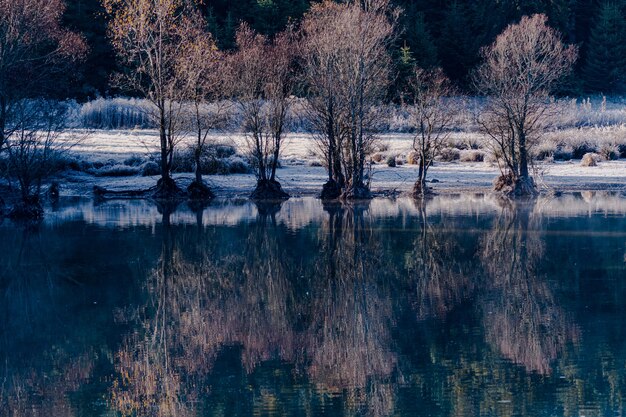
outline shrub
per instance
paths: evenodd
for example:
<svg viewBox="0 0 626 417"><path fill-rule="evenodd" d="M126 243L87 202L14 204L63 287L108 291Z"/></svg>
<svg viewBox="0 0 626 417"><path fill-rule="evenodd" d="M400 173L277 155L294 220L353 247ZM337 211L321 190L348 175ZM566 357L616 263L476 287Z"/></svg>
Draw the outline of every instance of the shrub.
<svg viewBox="0 0 626 417"><path fill-rule="evenodd" d="M55 172L60 172L69 170L78 171L84 171L84 167L80 160L76 158L66 154L62 155L58 155L53 161L54 165L52 170Z"/></svg>
<svg viewBox="0 0 626 417"><path fill-rule="evenodd" d="M142 167L141 168L141 175L144 176L153 176L160 175L161 171L159 164L153 161L149 161L145 163L144 163Z"/></svg>
<svg viewBox="0 0 626 417"><path fill-rule="evenodd" d="M419 153L415 151L412 151L408 153L407 158L407 163L410 165L418 165L420 160Z"/></svg>
<svg viewBox="0 0 626 417"><path fill-rule="evenodd" d="M242 158L236 156L232 156L227 160L228 168L228 173L233 174L243 174L250 173L251 169L248 163Z"/></svg>
<svg viewBox="0 0 626 417"><path fill-rule="evenodd" d="M463 150L465 151L460 151L460 156L459 158L461 162L483 162L485 159L485 154L483 151L477 150Z"/></svg>
<svg viewBox="0 0 626 417"><path fill-rule="evenodd" d="M379 163L383 160L383 156L382 153L378 152L377 152L373 154L372 154L371 158L373 162Z"/></svg>
<svg viewBox="0 0 626 417"><path fill-rule="evenodd" d="M594 153L586 153L582 158L581 162L581 166L586 167L592 167L596 166L600 159L599 155Z"/></svg>
<svg viewBox="0 0 626 417"><path fill-rule="evenodd" d="M140 174L140 168L123 165L114 165L110 166L106 166L99 169L95 169L91 170L91 174L98 177L119 177L134 176Z"/></svg>
<svg viewBox="0 0 626 417"><path fill-rule="evenodd" d="M599 152L598 152L600 156L606 160L615 160L619 159L620 154L619 150L616 146L605 144L600 148Z"/></svg>
<svg viewBox="0 0 626 417"><path fill-rule="evenodd" d="M561 146L559 145L554 151L552 156L554 161L568 161L572 159L573 155L573 150L571 147L567 146Z"/></svg>
<svg viewBox="0 0 626 417"><path fill-rule="evenodd" d="M533 150L533 155L535 160L541 161L545 160L554 156L554 152L555 148L554 144L550 142L542 142L536 146Z"/></svg>
<svg viewBox="0 0 626 417"><path fill-rule="evenodd" d="M133 155L125 159L123 163L128 166L134 167L138 167L144 164L145 160L144 158L138 155Z"/></svg>
<svg viewBox="0 0 626 417"><path fill-rule="evenodd" d="M573 146L572 157L574 159L582 159L585 154L590 153L596 153L597 151L596 147L586 142L585 142Z"/></svg>
<svg viewBox="0 0 626 417"><path fill-rule="evenodd" d="M374 147L374 151L379 152L387 152L389 149L389 144L387 143L379 143Z"/></svg>
<svg viewBox="0 0 626 417"><path fill-rule="evenodd" d="M189 173L194 172L195 164L194 153L192 149L188 149L180 151L174 152L172 160L172 172L177 173Z"/></svg>
<svg viewBox="0 0 626 417"><path fill-rule="evenodd" d="M388 167L396 167L396 157L394 156L389 156L387 159L386 163Z"/></svg>
<svg viewBox="0 0 626 417"><path fill-rule="evenodd" d="M152 128L156 127L155 121L149 116L153 113L153 108L149 101L138 99L117 98L109 99L99 98L81 105L78 116L78 123L81 127L93 129L113 129Z"/></svg>
<svg viewBox="0 0 626 417"><path fill-rule="evenodd" d="M221 159L228 158L236 154L236 149L234 146L222 144L218 144L212 145L207 146L205 153L204 151L205 156L211 156L215 158Z"/></svg>
<svg viewBox="0 0 626 417"><path fill-rule="evenodd" d="M438 159L445 162L449 162L453 161L461 159L460 158L460 152L458 149L452 148L444 148L439 152Z"/></svg>

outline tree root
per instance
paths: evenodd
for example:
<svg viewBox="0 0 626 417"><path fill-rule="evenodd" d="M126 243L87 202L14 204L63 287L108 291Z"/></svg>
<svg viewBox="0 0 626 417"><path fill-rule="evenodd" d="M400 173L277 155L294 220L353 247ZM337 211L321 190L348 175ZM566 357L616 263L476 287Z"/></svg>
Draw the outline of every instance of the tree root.
<svg viewBox="0 0 626 417"><path fill-rule="evenodd" d="M539 195L536 186L532 177L522 177L516 178L513 174L509 173L497 178L494 184L494 190L502 193L509 198L528 197L533 197Z"/></svg>
<svg viewBox="0 0 626 417"><path fill-rule="evenodd" d="M368 200L372 199L372 195L369 188L362 184L358 184L350 187L342 194L341 198L345 200Z"/></svg>
<svg viewBox="0 0 626 417"><path fill-rule="evenodd" d="M323 200L335 200L340 198L342 193L342 189L338 182L330 180L324 184L322 190L320 197Z"/></svg>
<svg viewBox="0 0 626 417"><path fill-rule="evenodd" d="M281 186L278 181L263 180L259 180L255 189L252 193L250 197L253 200L284 200L289 199L290 195L283 191Z"/></svg>
<svg viewBox="0 0 626 417"><path fill-rule="evenodd" d="M201 181L194 180L187 188L187 195L190 200L207 201L213 199L215 196L211 189L205 182Z"/></svg>

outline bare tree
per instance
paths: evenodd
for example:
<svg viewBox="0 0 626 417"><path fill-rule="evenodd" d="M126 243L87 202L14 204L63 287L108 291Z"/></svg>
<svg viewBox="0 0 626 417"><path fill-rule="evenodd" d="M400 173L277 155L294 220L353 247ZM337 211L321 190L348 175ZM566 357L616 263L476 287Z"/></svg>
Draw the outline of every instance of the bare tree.
<svg viewBox="0 0 626 417"><path fill-rule="evenodd" d="M183 119L183 102L185 98L185 79L177 67L186 46L186 31L194 26L190 16L193 6L180 0L103 0L106 11L112 18L109 25L109 34L118 56L126 71L115 79L119 86L141 94L152 103L154 111L151 115L157 121L159 128L161 167L161 178L157 184L156 197L165 198L179 194L180 190L171 176L172 161L175 147L181 138Z"/></svg>
<svg viewBox="0 0 626 417"><path fill-rule="evenodd" d="M428 170L434 161L435 157L444 145L449 135L449 129L454 117L454 107L449 99L454 93L453 87L441 69L427 71L417 67L409 84L410 88L409 95L413 101L410 111L414 125L416 129L416 134L413 140L413 149L419 156L418 177L413 189L413 197L423 196L430 191L426 185L426 178Z"/></svg>
<svg viewBox="0 0 626 417"><path fill-rule="evenodd" d="M479 93L487 96L488 100L484 113L479 118L479 124L492 141L494 151L501 164L502 175L496 184L496 189L511 195L531 195L536 193L535 183L529 173L531 154L528 150L541 134L549 105L549 98L557 82L570 72L577 57L577 47L565 45L561 40L559 33L547 25L546 15L537 14L530 17L524 16L519 23L510 25L497 38L494 43L482 50L484 62L479 66L474 75L475 85Z"/></svg>
<svg viewBox="0 0 626 417"><path fill-rule="evenodd" d="M205 199L214 197L212 191L202 178L201 163L202 157L206 150L211 131L223 123L229 107L223 99L224 93L222 88L224 64L224 56L217 48L215 41L210 33L206 29L206 24L201 14L196 11L190 14L189 25L183 35L181 52L177 59L177 76L183 83L182 88L187 105L188 124L187 129L193 133L195 140L192 146L195 164L195 179L188 188L188 193L191 199Z"/></svg>
<svg viewBox="0 0 626 417"><path fill-rule="evenodd" d="M12 218L31 219L40 218L43 214L43 209L40 202L40 197L44 180L54 174L59 157L70 149L72 145L72 140L68 138L60 139L61 134L65 131L68 109L68 105L55 101L42 99L32 100L23 100L13 106L13 119L16 123L11 135L7 139L5 146L5 151L7 155L7 170L6 175L9 181L16 181L22 198L13 208L9 214Z"/></svg>
<svg viewBox="0 0 626 417"><path fill-rule="evenodd" d="M65 7L63 0L0 0L0 151L12 134L22 128L13 116L24 111L21 101L34 96L45 96L53 87L58 89L59 81L67 75L69 67L82 59L87 51L86 45L80 36L63 28L61 23ZM26 120L21 117L16 118Z"/></svg>
<svg viewBox="0 0 626 417"><path fill-rule="evenodd" d="M324 2L319 4L314 4L302 23L302 29L304 36L302 47L304 66L304 80L307 86L308 112L308 119L312 122L316 135L316 140L328 171L328 181L324 186L321 195L322 199L334 199L340 196L345 185L341 161L341 152L344 144L345 130L341 119L343 112L342 103L339 97L337 88L339 67L340 51L336 44L337 40L342 38L337 32L343 28L335 23L337 17L341 12L342 6L333 2Z"/></svg>
<svg viewBox="0 0 626 417"><path fill-rule="evenodd" d="M381 113L373 111L385 94L390 81L391 61L387 49L393 37L397 11L393 10L386 0L338 3L328 1L314 7L304 20L307 83L311 91L310 106L319 131L320 143L325 147L324 152L329 171L329 181L325 187L324 196L331 197L331 188L337 192L341 187L343 197L350 199L370 198L370 194L365 177L365 159L375 138L376 128ZM341 174L337 166L337 161L341 166Z"/></svg>
<svg viewBox="0 0 626 417"><path fill-rule="evenodd" d="M276 172L285 138L287 116L294 84L294 68L296 48L294 34L291 28L277 35L272 43L262 35L255 33L247 24L242 24L237 34L237 50L231 57L231 88L241 112L243 128L246 135L248 150L254 165L257 178L257 185L251 197L258 199L279 199L288 198L288 194L283 191L280 184L276 179Z"/></svg>

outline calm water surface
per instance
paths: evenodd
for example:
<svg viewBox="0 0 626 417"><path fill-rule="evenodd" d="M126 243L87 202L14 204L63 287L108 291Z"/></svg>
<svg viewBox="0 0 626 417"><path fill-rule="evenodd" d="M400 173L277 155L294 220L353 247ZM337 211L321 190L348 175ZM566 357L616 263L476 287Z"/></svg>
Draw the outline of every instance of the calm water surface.
<svg viewBox="0 0 626 417"><path fill-rule="evenodd" d="M50 211L42 225L28 228L3 221L0 231L0 416L197 416L274 415L572 416L623 415L626 411L626 196L587 193L548 198L516 206L478 195L438 197L419 205L409 200L376 200L367 205L325 206L315 199L293 199L278 207L239 201L222 201L195 212L185 205L161 208L144 201L124 201L96 204L87 200L64 200Z"/></svg>

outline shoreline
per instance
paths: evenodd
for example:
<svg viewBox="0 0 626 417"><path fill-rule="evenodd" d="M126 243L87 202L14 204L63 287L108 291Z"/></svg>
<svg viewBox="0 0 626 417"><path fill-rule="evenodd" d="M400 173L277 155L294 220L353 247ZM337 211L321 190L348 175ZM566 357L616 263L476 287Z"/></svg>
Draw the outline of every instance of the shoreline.
<svg viewBox="0 0 626 417"><path fill-rule="evenodd" d="M583 167L574 163L544 163L536 167L545 174L534 177L540 193L596 191L626 192L626 160L602 162L596 167ZM496 168L486 163L442 162L433 166L429 173L429 184L436 194L480 193L493 193L493 182L499 173ZM61 184L61 195L65 197L92 196L94 185L113 191L124 191L138 189L148 189L156 184L159 176L100 177L78 172L66 172L55 179ZM286 165L278 171L277 176L284 190L292 197L318 197L327 176L325 168L297 165ZM373 168L371 188L374 197L390 197L404 195L410 191L417 176L417 167L409 165L391 168L378 165ZM203 178L212 188L217 198L247 198L254 188L257 179L251 174L231 174L229 175L207 175ZM174 174L173 177L181 188L185 188L194 178L194 174Z"/></svg>

